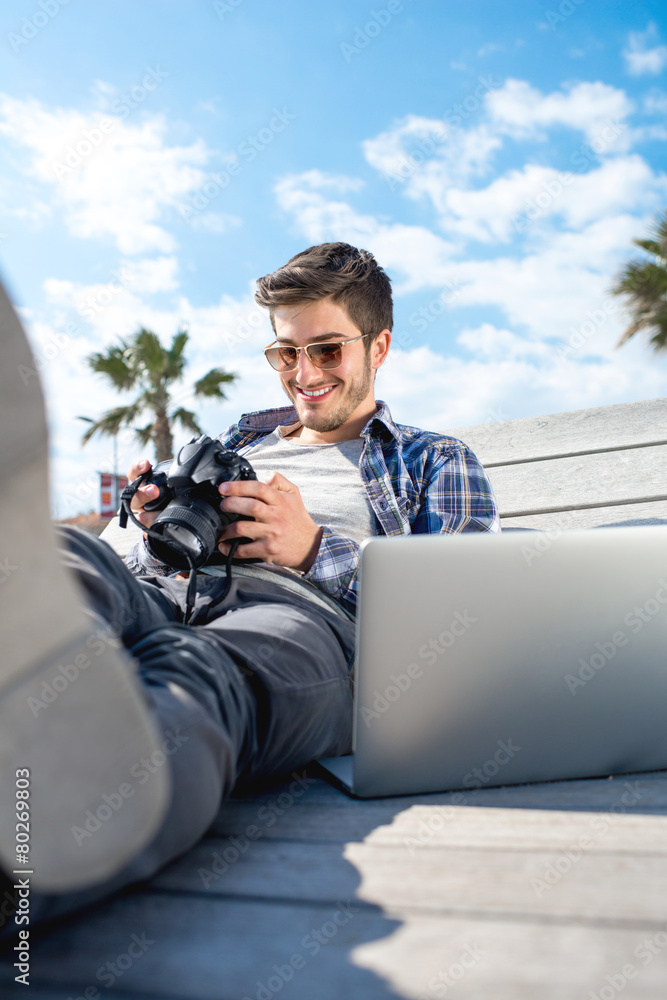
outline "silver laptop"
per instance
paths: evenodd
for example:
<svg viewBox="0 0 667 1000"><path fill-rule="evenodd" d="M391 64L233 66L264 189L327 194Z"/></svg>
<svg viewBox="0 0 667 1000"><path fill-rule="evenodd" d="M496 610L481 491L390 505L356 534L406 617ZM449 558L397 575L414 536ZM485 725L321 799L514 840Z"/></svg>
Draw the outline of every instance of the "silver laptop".
<svg viewBox="0 0 667 1000"><path fill-rule="evenodd" d="M543 533L521 532L370 539L362 545L356 668L354 754L320 761L332 777L356 797L370 797L462 789L667 768L667 527L645 526Z"/></svg>

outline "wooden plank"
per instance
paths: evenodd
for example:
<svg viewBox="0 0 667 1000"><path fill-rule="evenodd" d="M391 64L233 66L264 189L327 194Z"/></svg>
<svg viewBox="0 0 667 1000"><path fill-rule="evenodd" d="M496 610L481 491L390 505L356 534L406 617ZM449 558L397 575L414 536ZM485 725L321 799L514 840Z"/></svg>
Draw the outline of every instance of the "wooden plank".
<svg viewBox="0 0 667 1000"><path fill-rule="evenodd" d="M277 969L287 966L287 972L275 992L292 1000L338 1000L343 995L385 1000L391 996L382 979L352 963L349 953L361 943L381 938L397 929L398 921L384 917L377 908L361 907L344 899L332 905L273 905L177 895L142 893L118 898L38 941L32 947L32 966L40 980L68 986L72 997L82 996L86 987L96 987L102 997L107 992L96 973L127 953L134 934L146 946L117 980L117 987L158 998L187 997L191 1000L239 1000L257 997L258 981L266 984ZM9 983L14 976L7 960L0 967L0 982ZM292 956L300 957L293 965L288 979Z"/></svg>
<svg viewBox="0 0 667 1000"><path fill-rule="evenodd" d="M667 978L667 954L664 948L664 926L643 931L608 930L600 933L587 928L454 918L439 921L411 913L399 929L389 937L362 945L353 952L354 960L385 979L397 996L415 998L454 997L458 1000L609 1000L620 994L624 1000L663 1000ZM610 981L620 988L615 993Z"/></svg>
<svg viewBox="0 0 667 1000"><path fill-rule="evenodd" d="M276 785L271 791L229 800L221 808L211 828L211 836L238 836L246 833L249 826L259 830L261 839L327 840L332 841L362 840L381 826L394 823L397 817L419 808L448 809L453 806L476 807L474 811L494 810L544 811L547 824L554 811L617 813L621 807L624 815L667 815L667 770L619 776L612 779L582 779L478 789L457 793L444 793L365 800L352 799L326 781L310 778L302 796L296 800L289 791L292 782ZM627 782L640 790L634 801L623 801ZM473 810L469 810L468 825L475 823ZM495 824L491 816L489 827Z"/></svg>
<svg viewBox="0 0 667 1000"><path fill-rule="evenodd" d="M332 920L337 912L325 907L281 905L143 894L120 898L34 944L33 963L40 980L54 983L54 991L66 984L72 997L83 996L86 987L100 987L97 971L127 951L130 934L144 935L151 944L118 979L117 988L152 998L185 998L196 1000L266 1000L267 992L284 1000L338 1000L342 997L381 1000L443 996L443 985L458 998L505 1000L560 1000L597 994L626 965L633 964L632 977L623 989L623 1000L657 1000L664 996L667 954L664 920L627 925L610 921L607 926L506 916L388 912L361 906L338 930ZM288 978L291 957L300 956L304 963ZM0 970L1 982L10 983L12 974L4 963ZM316 933L324 942L314 955Z"/></svg>
<svg viewBox="0 0 667 1000"><path fill-rule="evenodd" d="M542 531L579 529L609 526L634 526L654 524L667 524L667 501L621 504L620 505L585 508L580 510L556 511L544 514L509 516L501 517L501 525L503 530L518 528Z"/></svg>
<svg viewBox="0 0 667 1000"><path fill-rule="evenodd" d="M428 820L388 841L372 836L364 843L340 844L250 841L244 849L242 840L205 842L152 881L152 887L241 898L270 899L334 904L337 898L354 898L385 907L440 912L470 911L607 920L667 920L667 850L650 851L657 839L664 839L667 821L643 818L645 829L635 819L619 838L619 827L626 825L626 817L583 817L556 849L539 849L521 819L514 818L515 843L494 848L492 835L475 849L445 846L430 839ZM643 847L633 851L632 834L638 835ZM625 851L612 850L615 838L623 841Z"/></svg>
<svg viewBox="0 0 667 1000"><path fill-rule="evenodd" d="M399 837L418 836L423 814L433 815L433 828L439 825L439 815L452 816L452 822L447 824L446 843L459 846L487 841L492 847L507 844L503 830L511 826L513 814L527 845L545 846L544 831L551 831L551 847L562 844L578 826L580 813L601 815L622 814L627 822L632 815L638 821L667 814L667 776L664 771L653 774L637 774L602 780L561 781L529 785L387 799L353 800L333 788L325 786L292 806L276 797L260 797L230 802L222 807L211 830L212 837L249 837L261 840L327 841L333 843L375 838L391 829ZM626 841L612 841L614 850L625 849ZM631 840L638 836L633 828L625 825ZM628 785L637 793L627 795ZM519 834L509 832L506 836L510 838Z"/></svg>
<svg viewBox="0 0 667 1000"><path fill-rule="evenodd" d="M503 465L488 470L501 514L505 516L523 515L588 507L601 507L617 504L667 500L667 445L615 452L611 460L608 454L596 454L528 463L515 466Z"/></svg>
<svg viewBox="0 0 667 1000"><path fill-rule="evenodd" d="M667 442L667 399L658 399L594 408L453 429L445 431L468 444L485 466L490 466L579 454L609 448L630 448Z"/></svg>

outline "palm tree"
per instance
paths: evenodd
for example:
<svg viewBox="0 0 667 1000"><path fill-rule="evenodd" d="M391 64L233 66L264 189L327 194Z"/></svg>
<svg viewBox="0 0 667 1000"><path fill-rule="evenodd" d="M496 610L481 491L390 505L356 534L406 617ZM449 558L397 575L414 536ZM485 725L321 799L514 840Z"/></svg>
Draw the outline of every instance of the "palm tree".
<svg viewBox="0 0 667 1000"><path fill-rule="evenodd" d="M108 410L98 421L88 417L80 417L91 425L82 437L83 445L96 433L111 436L117 435L121 427L131 425L147 410L152 418L145 427L135 428L137 437L144 446L153 441L157 463L167 460L173 456L172 426L176 421L184 428L198 435L203 433L193 413L181 407L170 411L171 397L168 386L181 379L186 364L184 353L189 334L183 329L173 336L170 349L164 348L155 333L142 328L133 337L107 349L106 353L93 353L86 359L94 372L104 375L118 391L141 390L134 402ZM215 367L194 384L194 395L199 398L226 399L222 385L231 383L238 377Z"/></svg>
<svg viewBox="0 0 667 1000"><path fill-rule="evenodd" d="M649 341L656 351L667 351L667 213L657 217L650 238L633 240L635 245L646 252L648 257L636 258L628 262L612 289L613 294L626 296L631 310L631 322L616 346L621 346L640 330L646 330L652 334Z"/></svg>

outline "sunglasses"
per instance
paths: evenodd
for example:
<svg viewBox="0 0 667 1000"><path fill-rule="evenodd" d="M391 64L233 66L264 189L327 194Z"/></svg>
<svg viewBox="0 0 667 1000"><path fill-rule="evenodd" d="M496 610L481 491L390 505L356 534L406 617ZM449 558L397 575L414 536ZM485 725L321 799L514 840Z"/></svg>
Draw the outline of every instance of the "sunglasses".
<svg viewBox="0 0 667 1000"><path fill-rule="evenodd" d="M299 359L299 352L303 350L312 364L319 369L329 370L338 368L342 363L342 351L343 347L356 342L369 335L364 334L358 337L342 342L327 342L310 344L303 347L295 347L287 345L274 346L275 342L264 349L265 356L273 369L279 372L293 371L297 368Z"/></svg>

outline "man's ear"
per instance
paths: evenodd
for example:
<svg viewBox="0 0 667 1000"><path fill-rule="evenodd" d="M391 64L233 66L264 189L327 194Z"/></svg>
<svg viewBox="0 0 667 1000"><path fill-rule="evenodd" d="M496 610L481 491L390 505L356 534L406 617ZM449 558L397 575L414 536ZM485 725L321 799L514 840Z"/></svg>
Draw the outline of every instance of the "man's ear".
<svg viewBox="0 0 667 1000"><path fill-rule="evenodd" d="M371 348L371 368L378 370L386 359L389 349L391 341L391 332L386 328L373 340Z"/></svg>

